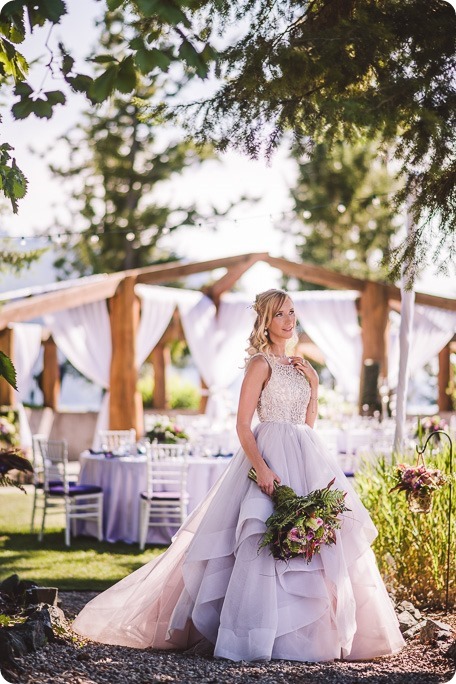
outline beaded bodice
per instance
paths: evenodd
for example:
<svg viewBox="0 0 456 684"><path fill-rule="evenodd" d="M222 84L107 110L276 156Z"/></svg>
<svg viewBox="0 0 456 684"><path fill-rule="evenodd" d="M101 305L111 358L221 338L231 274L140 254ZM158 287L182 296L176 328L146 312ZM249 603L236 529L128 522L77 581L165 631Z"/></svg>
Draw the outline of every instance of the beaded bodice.
<svg viewBox="0 0 456 684"><path fill-rule="evenodd" d="M270 421L300 424L305 423L307 408L310 400L311 392L308 380L291 365L281 363L273 357L261 354L268 362L271 368L271 375L259 398L257 411L260 422Z"/></svg>

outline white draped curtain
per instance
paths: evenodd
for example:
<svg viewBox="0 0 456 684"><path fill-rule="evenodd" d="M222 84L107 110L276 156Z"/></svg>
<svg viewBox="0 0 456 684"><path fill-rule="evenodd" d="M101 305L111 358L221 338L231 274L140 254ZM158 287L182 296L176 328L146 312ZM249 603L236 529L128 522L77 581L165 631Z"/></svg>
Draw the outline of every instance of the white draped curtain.
<svg viewBox="0 0 456 684"><path fill-rule="evenodd" d="M95 302L49 314L44 317L45 324L51 331L54 340L57 346L72 364L76 368L86 377L106 390L109 390L112 348L110 322L106 300ZM97 421L96 436L99 430L107 427L109 423L109 391L107 391L103 400Z"/></svg>
<svg viewBox="0 0 456 684"><path fill-rule="evenodd" d="M456 331L456 313L434 307L415 304L414 312L413 331L410 342L409 357L409 373L411 374L421 369L444 348L451 339ZM392 312L390 317L392 322L390 337L390 343L388 369L388 383L391 388L396 388L398 383L398 376L400 349L399 336L399 327L396 321L401 319L399 314Z"/></svg>
<svg viewBox="0 0 456 684"><path fill-rule="evenodd" d="M27 448L32 446L32 435L28 420L23 406L23 402L29 394L33 381L33 368L40 355L42 335L42 326L38 324L32 324L16 323L11 325L13 332L13 358L17 376L18 398L18 402L17 406L19 414L20 434L21 446Z"/></svg>
<svg viewBox="0 0 456 684"><path fill-rule="evenodd" d="M189 300L179 302L179 309L186 339L198 370L208 388L209 396L206 413L216 419L226 415L230 402L228 388L242 372L247 340L252 328L255 315L245 297L234 294L226 294L220 303L218 315L214 303L206 296L199 293L193 303Z"/></svg>
<svg viewBox="0 0 456 684"><path fill-rule="evenodd" d="M326 364L347 397L356 400L358 396L359 390L362 350L361 330L359 325L355 301L360 294L356 291L302 291L290 293L295 305L296 314L303 329L320 349L324 355Z"/></svg>
<svg viewBox="0 0 456 684"><path fill-rule="evenodd" d="M176 306L179 292L174 288L168 288L155 286L141 285L135 285L135 294L141 299L141 315L137 337L136 360L138 368L143 364L164 333L170 321Z"/></svg>

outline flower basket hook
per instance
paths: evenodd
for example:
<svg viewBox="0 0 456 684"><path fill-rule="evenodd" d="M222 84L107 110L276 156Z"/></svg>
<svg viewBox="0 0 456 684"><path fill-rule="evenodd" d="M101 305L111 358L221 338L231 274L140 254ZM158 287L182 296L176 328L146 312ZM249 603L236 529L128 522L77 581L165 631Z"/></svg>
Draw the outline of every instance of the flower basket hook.
<svg viewBox="0 0 456 684"><path fill-rule="evenodd" d="M449 589L450 567L451 543L451 539L452 527L451 523L452 511L452 496L453 462L453 443L449 434L443 430L437 430L429 434L422 447L418 445L416 446L417 456L417 466L421 458L423 465L425 465L424 457L424 453L431 438L440 434L445 435L449 441L450 446L449 459L449 492L448 515L447 540L446 576L445 585L445 611L447 615L449 611Z"/></svg>

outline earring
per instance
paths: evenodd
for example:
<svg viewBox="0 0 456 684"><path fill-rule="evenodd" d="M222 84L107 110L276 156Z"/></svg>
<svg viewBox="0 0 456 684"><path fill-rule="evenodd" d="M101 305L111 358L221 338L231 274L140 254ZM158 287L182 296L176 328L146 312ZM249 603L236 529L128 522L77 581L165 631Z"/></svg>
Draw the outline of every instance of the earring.
<svg viewBox="0 0 456 684"><path fill-rule="evenodd" d="M265 331L265 335L268 336L268 333L269 335L267 328Z"/></svg>

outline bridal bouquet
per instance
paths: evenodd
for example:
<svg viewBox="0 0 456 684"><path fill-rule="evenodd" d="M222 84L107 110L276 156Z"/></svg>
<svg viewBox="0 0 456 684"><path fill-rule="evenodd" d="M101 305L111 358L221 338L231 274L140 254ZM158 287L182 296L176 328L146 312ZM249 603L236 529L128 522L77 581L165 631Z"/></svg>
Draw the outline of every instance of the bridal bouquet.
<svg viewBox="0 0 456 684"><path fill-rule="evenodd" d="M336 544L336 537L335 530L340 529L341 523L340 515L349 510L345 504L346 492L337 489L331 490L335 478L322 489L312 491L307 496L298 496L291 487L276 484L272 497L275 505L274 513L266 521L266 531L260 543L259 548L269 546L274 559L283 560L301 556L309 564L315 553L318 553L323 545ZM251 480L257 481L256 471L252 467L248 475Z"/></svg>

